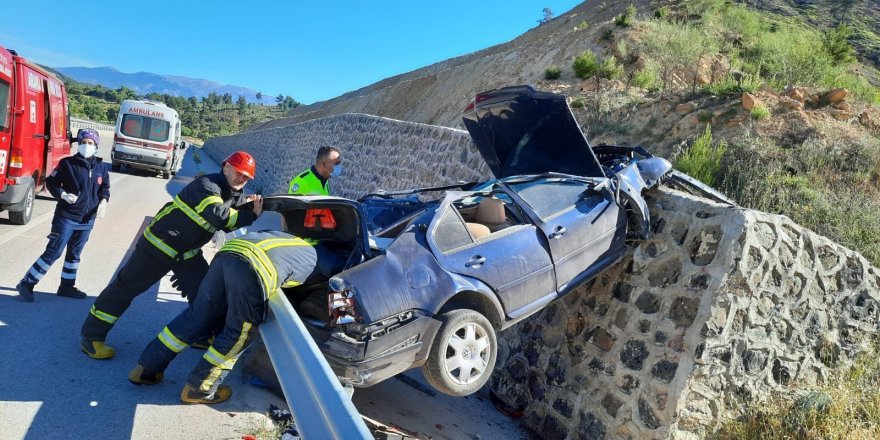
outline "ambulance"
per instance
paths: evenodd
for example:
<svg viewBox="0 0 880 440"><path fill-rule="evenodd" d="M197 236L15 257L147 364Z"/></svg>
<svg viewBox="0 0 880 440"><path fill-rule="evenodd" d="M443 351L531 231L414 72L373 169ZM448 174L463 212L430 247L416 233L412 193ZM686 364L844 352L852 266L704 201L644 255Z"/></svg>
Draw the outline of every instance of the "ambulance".
<svg viewBox="0 0 880 440"><path fill-rule="evenodd" d="M178 112L161 102L134 100L124 100L121 104L115 128L114 141L111 151L111 162L113 171L119 171L123 165L139 169L158 171L167 180L180 170L186 143L181 140L181 124Z"/></svg>
<svg viewBox="0 0 880 440"><path fill-rule="evenodd" d="M63 158L71 155L71 139L68 102L64 83L56 76L34 63L30 62L13 51L0 46L0 211L7 210L10 223L22 225L28 223L32 216L36 194L45 187L45 179Z"/></svg>

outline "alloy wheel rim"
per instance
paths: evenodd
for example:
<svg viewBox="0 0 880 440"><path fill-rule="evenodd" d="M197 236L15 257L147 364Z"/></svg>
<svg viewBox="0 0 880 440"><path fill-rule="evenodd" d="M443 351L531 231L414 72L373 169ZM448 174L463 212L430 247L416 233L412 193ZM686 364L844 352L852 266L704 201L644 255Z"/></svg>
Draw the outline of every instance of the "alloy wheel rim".
<svg viewBox="0 0 880 440"><path fill-rule="evenodd" d="M458 385L469 385L478 381L486 372L491 354L491 345L488 332L483 326L475 323L464 323L453 331L446 342L446 356L444 364L447 375Z"/></svg>

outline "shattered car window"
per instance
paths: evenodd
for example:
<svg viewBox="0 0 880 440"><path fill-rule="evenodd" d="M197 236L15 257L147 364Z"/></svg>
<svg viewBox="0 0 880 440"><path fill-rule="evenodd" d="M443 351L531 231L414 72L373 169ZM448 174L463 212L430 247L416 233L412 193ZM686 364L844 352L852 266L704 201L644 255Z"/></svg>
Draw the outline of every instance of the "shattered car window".
<svg viewBox="0 0 880 440"><path fill-rule="evenodd" d="M558 212L575 205L589 195L593 184L582 181L570 179L554 179L552 180L541 180L519 183L511 183L511 187L543 220Z"/></svg>

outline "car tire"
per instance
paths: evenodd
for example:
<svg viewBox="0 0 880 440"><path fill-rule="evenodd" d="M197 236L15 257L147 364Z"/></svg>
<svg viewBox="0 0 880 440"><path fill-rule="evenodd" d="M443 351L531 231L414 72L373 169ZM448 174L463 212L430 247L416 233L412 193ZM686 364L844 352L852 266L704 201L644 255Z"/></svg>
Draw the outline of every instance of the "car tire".
<svg viewBox="0 0 880 440"><path fill-rule="evenodd" d="M171 179L171 175L170 171L167 171L162 173L162 177L166 180L170 180Z"/></svg>
<svg viewBox="0 0 880 440"><path fill-rule="evenodd" d="M497 338L493 327L486 317L476 311L467 309L460 309L444 313L439 319L442 323L431 346L426 363L422 367L422 371L429 384L442 393L454 396L466 396L479 390L487 381L491 375L496 361L497 351Z"/></svg>
<svg viewBox="0 0 880 440"><path fill-rule="evenodd" d="M31 220L33 213L36 193L34 185L31 181L28 186L25 196L24 205L24 209L18 212L9 211L9 219L11 223L18 225L25 225Z"/></svg>

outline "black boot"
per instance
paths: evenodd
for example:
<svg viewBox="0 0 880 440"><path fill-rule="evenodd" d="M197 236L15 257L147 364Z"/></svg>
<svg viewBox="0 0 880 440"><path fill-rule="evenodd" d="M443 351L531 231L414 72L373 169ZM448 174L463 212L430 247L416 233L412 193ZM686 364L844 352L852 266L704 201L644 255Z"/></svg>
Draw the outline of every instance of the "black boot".
<svg viewBox="0 0 880 440"><path fill-rule="evenodd" d="M18 283L16 288L20 296L24 301L29 302L33 302L34 300L33 289L35 285L27 283L23 280Z"/></svg>
<svg viewBox="0 0 880 440"><path fill-rule="evenodd" d="M87 294L81 291L72 285L62 285L58 287L57 296L66 297L80 299L86 298Z"/></svg>

